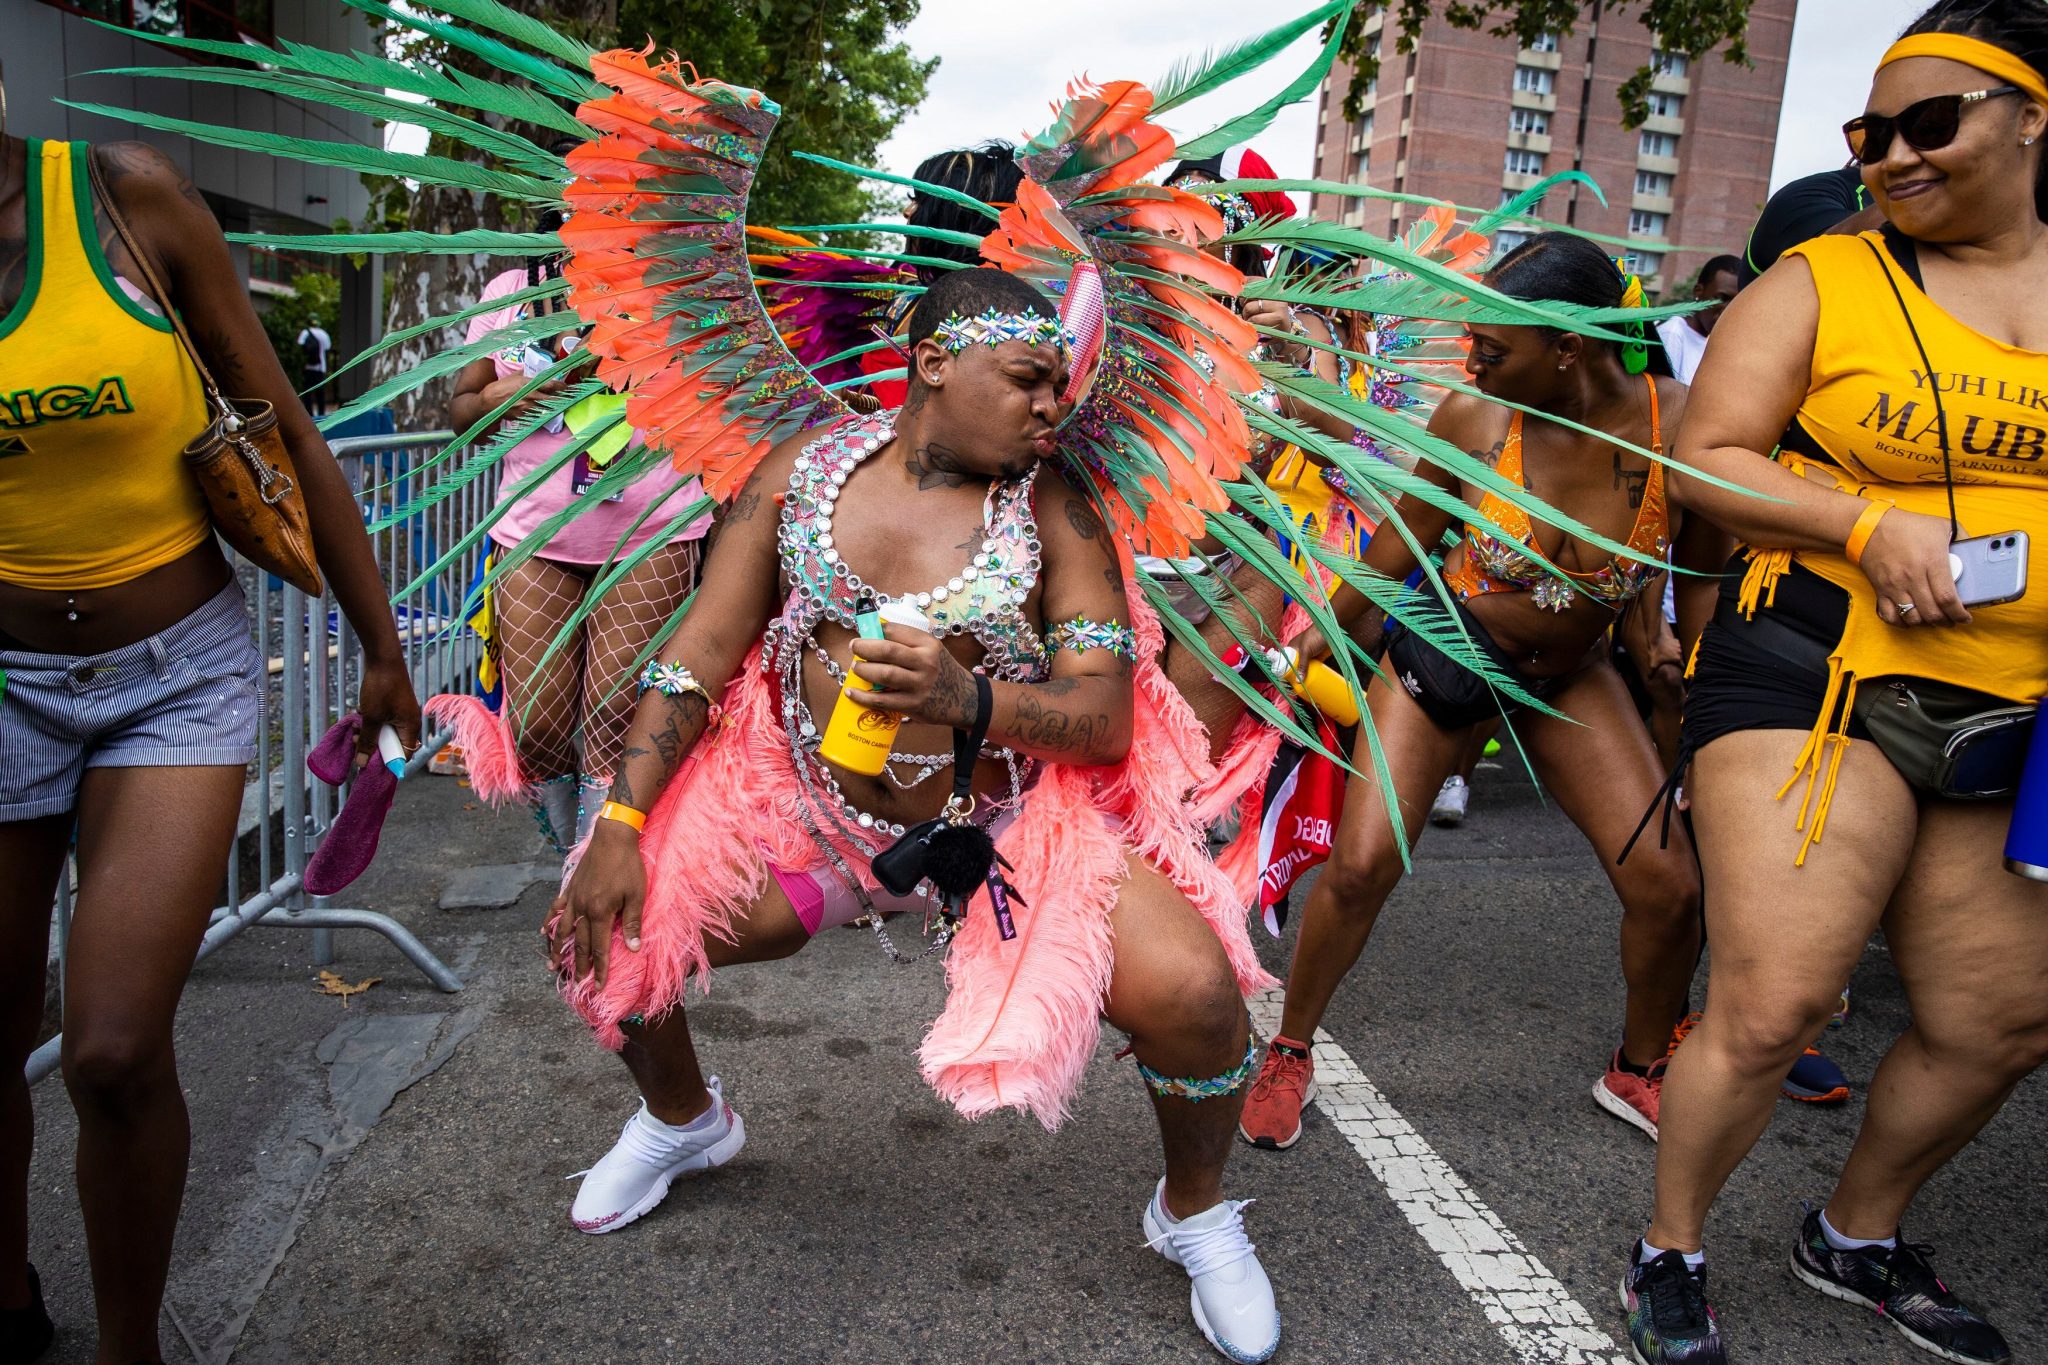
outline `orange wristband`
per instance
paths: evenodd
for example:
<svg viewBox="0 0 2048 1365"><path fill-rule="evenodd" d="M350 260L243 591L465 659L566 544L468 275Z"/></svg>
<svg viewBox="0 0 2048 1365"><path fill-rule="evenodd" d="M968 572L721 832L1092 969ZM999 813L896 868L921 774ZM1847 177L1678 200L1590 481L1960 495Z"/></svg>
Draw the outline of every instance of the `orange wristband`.
<svg viewBox="0 0 2048 1365"><path fill-rule="evenodd" d="M647 817L646 813L625 805L607 800L600 809L599 818L612 820L629 826L637 832L643 832Z"/></svg>
<svg viewBox="0 0 2048 1365"><path fill-rule="evenodd" d="M1856 522L1846 542L1845 553L1852 565L1858 565L1879 523L1894 505L1890 502L1871 500Z"/></svg>

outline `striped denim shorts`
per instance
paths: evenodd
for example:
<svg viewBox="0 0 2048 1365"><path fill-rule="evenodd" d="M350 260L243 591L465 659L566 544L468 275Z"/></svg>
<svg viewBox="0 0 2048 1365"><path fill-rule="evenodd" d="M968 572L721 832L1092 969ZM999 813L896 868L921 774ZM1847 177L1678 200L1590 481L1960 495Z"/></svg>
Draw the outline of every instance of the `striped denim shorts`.
<svg viewBox="0 0 2048 1365"><path fill-rule="evenodd" d="M0 691L0 823L72 811L84 769L98 767L244 765L254 759L262 705L263 663L255 647L241 587L232 581L220 593L178 623L155 635L101 655L79 656L0 650L5 689Z"/></svg>

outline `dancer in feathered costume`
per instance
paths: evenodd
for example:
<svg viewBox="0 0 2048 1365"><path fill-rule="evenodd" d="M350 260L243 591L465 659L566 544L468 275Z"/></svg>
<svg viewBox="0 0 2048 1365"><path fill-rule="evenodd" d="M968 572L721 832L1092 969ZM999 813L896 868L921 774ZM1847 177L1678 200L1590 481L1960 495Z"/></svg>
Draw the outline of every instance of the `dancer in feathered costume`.
<svg viewBox="0 0 2048 1365"><path fill-rule="evenodd" d="M1207 533L1282 588L1339 648L1333 658L1356 696L1361 662L1343 647L1320 575L1296 572L1266 535L1293 527L1263 484L1241 478L1254 432L1308 447L1383 505L1414 479L1257 401L1264 385L1341 412L1427 460L1473 463L1405 418L1252 352L1261 330L1231 309L1244 276L1200 248L1226 235L1223 217L1203 197L1146 180L1171 160L1212 157L1314 87L1335 57L1337 36L1275 101L1180 146L1155 120L1247 72L1350 6L1339 0L1146 85L1079 85L1019 157L1026 176L1003 211L943 185L912 185L986 220L984 235L914 224L786 226L809 241L849 228L909 236L908 264L938 264L901 338L909 390L901 412L858 413L792 355L756 285L755 257L792 246L748 230L745 198L778 111L769 98L630 51L594 52L488 0L442 0L376 12L523 78L518 88L394 60L283 45L237 81L381 108L485 155L491 165L128 116L178 132L570 210L561 231L268 238L304 250L571 253L559 285L573 309L544 313L365 395L357 410L511 342L588 331L587 339L455 440L449 462L517 405L527 414L396 515L409 516L490 472L509 445L593 392L626 392L625 412L587 427L554 458L567 462L623 421L636 435L589 491L595 500L657 468L696 476L724 509L695 603L639 677L643 692L610 800L549 920L568 996L606 1045L623 1050L645 1101L579 1190L574 1215L588 1232L615 1231L659 1203L675 1174L728 1160L744 1128L695 1060L682 998L718 966L788 954L824 926L865 917L894 957L883 911L922 915L932 951L948 944L949 1001L919 1050L925 1077L966 1115L1023 1107L1051 1126L1064 1117L1106 1017L1130 1035L1165 1137L1167 1173L1143 1215L1151 1244L1189 1271L1197 1324L1232 1359L1262 1360L1278 1346L1278 1311L1220 1175L1254 1051L1240 995L1267 983L1244 932L1244 892L1207 859L1199 833L1222 782L1198 723L1156 664L1167 635L1206 661L1251 712L1313 745L1303 713L1229 670L1155 585L1133 586L1133 553L1181 559ZM1351 232L1342 244L1414 273L1407 316L1556 325L1560 312L1489 291L1395 243ZM565 162L455 106L584 138ZM659 506L657 533L604 571L624 573L698 517L697 507ZM1398 590L1317 546L1313 561L1399 613ZM1487 657L1425 619L1416 628L1497 681ZM1301 228L1257 222L1228 234L1234 243L1302 241ZM994 270L918 254L919 241L975 247ZM1380 295L1357 283L1324 303L1379 312ZM230 59L247 50L196 38L164 40ZM1257 621L1237 628L1251 649L1280 642ZM1492 481L1504 501L1540 510L1526 490ZM858 288L917 291L918 284L870 278Z"/></svg>

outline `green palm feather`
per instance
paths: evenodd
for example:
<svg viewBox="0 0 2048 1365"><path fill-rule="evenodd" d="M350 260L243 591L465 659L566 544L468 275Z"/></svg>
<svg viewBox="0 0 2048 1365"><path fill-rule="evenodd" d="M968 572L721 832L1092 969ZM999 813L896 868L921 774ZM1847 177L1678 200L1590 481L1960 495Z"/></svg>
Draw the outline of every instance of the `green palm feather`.
<svg viewBox="0 0 2048 1365"><path fill-rule="evenodd" d="M324 104L396 123L408 123L438 132L463 145L506 159L519 169L551 178L561 168L561 161L524 138L434 106L373 93L327 79L279 72L188 65L177 67L135 67L107 69L90 74L167 78L268 91L289 98Z"/></svg>
<svg viewBox="0 0 2048 1365"><path fill-rule="evenodd" d="M364 52L334 52L282 39L268 48L241 41L230 42L152 33L143 35L149 43L272 68L415 95L442 105L491 112L511 120L537 124L570 136L587 137L595 135L558 100L540 92L470 76L456 69L406 63ZM98 20L88 21L126 37L138 36L131 29Z"/></svg>
<svg viewBox="0 0 2048 1365"><path fill-rule="evenodd" d="M412 326L388 333L376 343L362 351L333 372L336 377L392 348L428 334L462 327L477 316L566 294L570 286L566 280L557 277L526 288L478 301L456 312L428 318Z"/></svg>
<svg viewBox="0 0 2048 1365"><path fill-rule="evenodd" d="M467 23L491 30L501 36L554 57L574 71L587 72L595 52L592 47L558 31L540 19L512 9L494 0L432 0L434 8Z"/></svg>
<svg viewBox="0 0 2048 1365"><path fill-rule="evenodd" d="M344 0L350 6L477 56L509 75L521 76L573 103L604 96L610 92L590 76L586 59L576 71L518 50L485 35L427 17L416 8L383 4L380 0Z"/></svg>
<svg viewBox="0 0 2048 1365"><path fill-rule="evenodd" d="M512 199L546 202L560 200L561 185L529 176L491 170L476 164L434 155L393 152L386 149L223 126L134 110L125 110L97 104L60 99L55 102L84 112L177 134L221 146L347 170L400 177Z"/></svg>
<svg viewBox="0 0 2048 1365"><path fill-rule="evenodd" d="M1308 31L1353 8L1357 0L1331 0L1312 11L1264 33L1252 36L1219 49L1176 62L1151 88L1154 94L1153 117L1214 91L1259 68Z"/></svg>
<svg viewBox="0 0 2048 1365"><path fill-rule="evenodd" d="M289 234L227 233L229 242L265 246L280 250L335 254L414 254L548 256L562 252L560 236L550 233L521 233L487 230L468 230L451 233L408 231L380 233Z"/></svg>
<svg viewBox="0 0 2048 1365"><path fill-rule="evenodd" d="M1202 160L1219 154L1264 132L1282 110L1309 96L1323 81L1334 64L1350 17L1349 12L1340 12L1324 45L1306 68L1276 95L1248 113L1231 118L1210 131L1180 144L1176 151L1182 161Z"/></svg>

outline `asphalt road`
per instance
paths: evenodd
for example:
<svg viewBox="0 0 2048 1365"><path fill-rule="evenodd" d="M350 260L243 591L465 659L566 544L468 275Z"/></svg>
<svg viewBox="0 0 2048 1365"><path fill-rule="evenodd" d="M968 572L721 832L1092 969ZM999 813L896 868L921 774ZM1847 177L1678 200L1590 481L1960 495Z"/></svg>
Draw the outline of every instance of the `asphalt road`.
<svg viewBox="0 0 2048 1365"><path fill-rule="evenodd" d="M833 931L789 963L727 972L690 1016L704 1055L749 1125L746 1151L721 1172L679 1186L662 1210L617 1235L587 1238L569 1226L570 1176L604 1152L633 1105L623 1069L592 1046L551 992L533 952L547 881L504 909L437 910L442 887L462 868L534 857L528 817L477 811L452 780L406 786L376 867L344 901L397 914L470 979L458 996L434 993L380 939L342 935L343 977L384 979L348 1002L315 993L303 936L257 930L198 969L179 1028L196 1141L164 1336L170 1360L265 1362L1197 1362L1216 1359L1190 1323L1184 1274L1143 1249L1138 1218L1158 1171L1156 1142L1138 1079L1107 1037L1073 1121L1053 1136L1022 1116L962 1123L918 1081L911 1052L940 1001L940 970L889 966L863 931ZM1611 1360L1622 1337L1614 1287L1628 1244L1647 1216L1653 1146L1594 1107L1588 1093L1618 1030L1617 907L1581 839L1514 774L1482 771L1468 826L1431 834L1325 1028L1362 1074L1343 1124L1320 1110L1287 1154L1238 1149L1229 1177L1283 1303L1286 1361L1490 1362L1536 1360ZM1716 1210L1709 1241L1717 1304L1733 1357L1745 1365L1927 1361L1879 1320L1796 1285L1783 1266L1803 1198L1822 1197L1854 1131L1862 1092L1833 1111L1787 1104ZM2002 1325L2021 1359L2042 1359L2048 1315L2038 1230L2048 1219L2039 1148L2048 1093L2037 1078L1924 1195L1907 1228L1953 1284ZM73 1124L58 1083L41 1088L32 1245L62 1334L52 1362L90 1360L90 1297L69 1169ZM1880 944L1858 972L1856 1016L1829 1046L1860 1087L1906 1012ZM1531 1285L1555 1294L1526 1317L1583 1325L1531 1336L1513 1322ZM1419 1218L1414 1172L1450 1185ZM1463 1248L1476 1229L1506 1246ZM1520 1278L1480 1284L1504 1263Z"/></svg>

